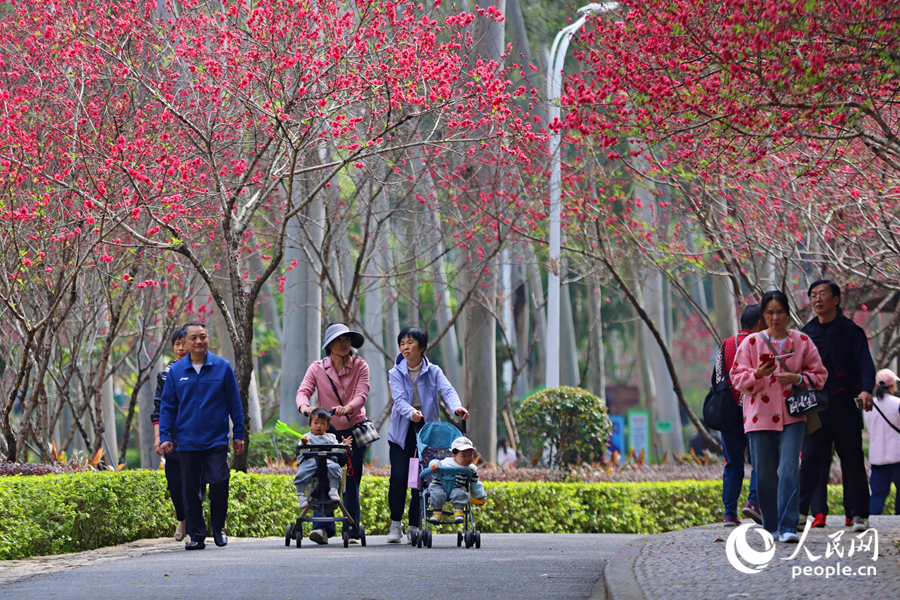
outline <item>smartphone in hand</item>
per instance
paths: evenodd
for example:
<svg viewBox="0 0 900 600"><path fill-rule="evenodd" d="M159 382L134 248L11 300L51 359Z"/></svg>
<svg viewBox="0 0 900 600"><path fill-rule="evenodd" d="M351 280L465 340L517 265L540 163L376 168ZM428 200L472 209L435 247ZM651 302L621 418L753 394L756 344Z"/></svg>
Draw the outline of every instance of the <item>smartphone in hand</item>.
<svg viewBox="0 0 900 600"><path fill-rule="evenodd" d="M775 361L775 355L770 353L760 353L760 357L761 363L767 367L774 365Z"/></svg>

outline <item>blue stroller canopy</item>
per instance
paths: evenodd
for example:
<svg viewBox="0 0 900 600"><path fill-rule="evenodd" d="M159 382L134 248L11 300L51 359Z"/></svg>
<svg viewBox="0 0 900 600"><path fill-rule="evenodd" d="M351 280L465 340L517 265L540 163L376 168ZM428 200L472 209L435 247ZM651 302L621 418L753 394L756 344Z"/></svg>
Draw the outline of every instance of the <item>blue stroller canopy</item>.
<svg viewBox="0 0 900 600"><path fill-rule="evenodd" d="M434 421L425 424L417 436L417 445L420 457L426 447L449 449L453 441L457 438L462 436L461 432L451 423L447 422Z"/></svg>

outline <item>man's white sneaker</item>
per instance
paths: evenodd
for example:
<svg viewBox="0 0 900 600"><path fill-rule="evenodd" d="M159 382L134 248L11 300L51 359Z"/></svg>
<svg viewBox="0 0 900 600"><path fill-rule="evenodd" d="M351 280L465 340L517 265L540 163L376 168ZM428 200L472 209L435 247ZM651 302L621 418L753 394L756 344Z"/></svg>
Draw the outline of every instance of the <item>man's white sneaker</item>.
<svg viewBox="0 0 900 600"><path fill-rule="evenodd" d="M410 526L407 530L407 539L409 544L413 544L413 540L417 538L419 530L418 527Z"/></svg>
<svg viewBox="0 0 900 600"><path fill-rule="evenodd" d="M852 531L857 532L863 532L869 529L869 522L867 518L859 517L853 517L852 522Z"/></svg>
<svg viewBox="0 0 900 600"><path fill-rule="evenodd" d="M392 521L387 539L387 543L400 543L402 536L403 536L400 522Z"/></svg>
<svg viewBox="0 0 900 600"><path fill-rule="evenodd" d="M779 541L785 543L799 543L799 538L796 533L790 532L782 532L779 537Z"/></svg>
<svg viewBox="0 0 900 600"><path fill-rule="evenodd" d="M328 536L327 532L323 529L314 529L311 533L309 537L310 541L312 541L320 545L328 545Z"/></svg>

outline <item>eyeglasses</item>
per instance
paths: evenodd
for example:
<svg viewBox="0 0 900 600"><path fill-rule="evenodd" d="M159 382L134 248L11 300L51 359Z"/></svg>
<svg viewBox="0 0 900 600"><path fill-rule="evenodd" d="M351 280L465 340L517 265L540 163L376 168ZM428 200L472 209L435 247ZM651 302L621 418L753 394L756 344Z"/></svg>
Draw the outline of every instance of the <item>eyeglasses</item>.
<svg viewBox="0 0 900 600"><path fill-rule="evenodd" d="M826 299L832 296L833 295L829 292L820 292L822 293L814 294L810 294L809 296L810 300L822 299Z"/></svg>

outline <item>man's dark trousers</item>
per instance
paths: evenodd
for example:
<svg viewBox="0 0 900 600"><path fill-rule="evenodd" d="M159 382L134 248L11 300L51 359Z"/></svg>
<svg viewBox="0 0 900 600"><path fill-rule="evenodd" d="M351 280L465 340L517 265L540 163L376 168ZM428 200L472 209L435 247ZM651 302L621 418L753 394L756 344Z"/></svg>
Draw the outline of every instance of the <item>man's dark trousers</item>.
<svg viewBox="0 0 900 600"><path fill-rule="evenodd" d="M869 518L869 488L862 447L862 417L852 398L832 398L827 409L818 413L823 426L804 441L803 450L803 457L808 455L823 460L830 459L832 442L841 462L845 510L849 510L849 516ZM820 475L821 466L813 461L808 462L804 459L801 465L800 487L803 496L807 495L811 496Z"/></svg>
<svg viewBox="0 0 900 600"><path fill-rule="evenodd" d="M180 451L181 459L181 470L186 519L186 531L192 541L201 542L207 537L208 532L203 514L203 485L208 482L209 488L211 524L212 531L223 530L226 521L230 473L227 458L228 445L197 451Z"/></svg>

